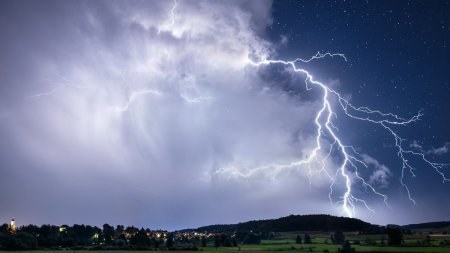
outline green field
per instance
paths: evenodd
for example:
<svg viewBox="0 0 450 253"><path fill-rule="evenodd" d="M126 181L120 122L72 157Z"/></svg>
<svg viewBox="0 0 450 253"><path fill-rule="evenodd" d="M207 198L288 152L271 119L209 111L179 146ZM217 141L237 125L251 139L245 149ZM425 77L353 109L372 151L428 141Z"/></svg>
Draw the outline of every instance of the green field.
<svg viewBox="0 0 450 253"><path fill-rule="evenodd" d="M296 247L295 249L287 248L273 248L261 247L257 245L253 248L250 247L246 248L241 248L240 252L237 248L207 248L197 251L174 251L172 252L185 253L199 252L210 253L233 253L246 252L251 253L266 252L281 252L285 253L304 252L328 252L337 252L337 246L320 244L318 245L312 245L305 247ZM383 247L355 246L356 252L389 252L393 253L398 252L405 252L418 253L422 252L433 253L450 253L450 247ZM114 252L133 253L156 252L154 251L122 251L118 250L112 251L111 250L105 251L96 251L82 250L78 251L68 250L60 250L56 251L46 250L38 250L36 251L15 251L22 253L61 253L65 252L86 253L103 253ZM12 252L10 251L0 251L3 253Z"/></svg>
<svg viewBox="0 0 450 253"><path fill-rule="evenodd" d="M335 245L326 244L294 245L290 244L283 246L278 245L278 247L267 244L265 245L247 245L239 249L233 247L227 248L223 247L217 248L204 248L197 251L174 251L172 252L185 253L199 252L210 253L240 253L238 252L256 253L263 252L261 253L278 252L288 253L301 252L338 252L339 246ZM407 246L403 247L375 246L364 246L354 245L356 252L406 252L417 253L421 252L436 253L450 253L450 247L441 247L437 246L425 247L409 247ZM135 251L129 250L125 251L117 250L100 251L80 250L59 250L55 251L49 250L37 250L35 251L17 251L15 252L28 253L61 253L65 252L70 253L101 253L116 252L133 253L156 252L154 251ZM0 251L3 253L12 252L10 251Z"/></svg>
<svg viewBox="0 0 450 253"><path fill-rule="evenodd" d="M200 249L197 252L212 253L237 253L241 252L252 253L268 253L281 252L285 253L304 252L337 252L341 246L331 244L329 239L330 235L322 232L312 233L308 232L312 238L312 244L296 244L294 238L298 235L304 236L304 232L287 232L285 233L278 233L275 238L271 240L262 240L260 244L254 245L242 245L239 247L221 247L217 248L211 247ZM405 246L398 247L384 246L351 245L358 252L406 252L417 253L421 252L438 253L450 253L450 246L439 246L439 243L444 240L450 240L450 235L430 235L431 240L429 246L417 246L416 243L426 239L427 234L415 234L411 235L404 235L404 240ZM369 242L380 245L383 235L359 235L355 233L345 233L346 240L353 242L358 241L362 244ZM36 251L18 251L22 253L73 253L108 253L112 250L61 250L56 251L46 250L38 250ZM134 253L154 252L156 251L137 251L129 250L125 251L117 250L112 251L115 252ZM178 250L173 253L192 253L197 251L184 251ZM0 253L5 253L11 251L0 251ZM386 242L388 236L384 236ZM167 251L165 250L157 250L160 251Z"/></svg>

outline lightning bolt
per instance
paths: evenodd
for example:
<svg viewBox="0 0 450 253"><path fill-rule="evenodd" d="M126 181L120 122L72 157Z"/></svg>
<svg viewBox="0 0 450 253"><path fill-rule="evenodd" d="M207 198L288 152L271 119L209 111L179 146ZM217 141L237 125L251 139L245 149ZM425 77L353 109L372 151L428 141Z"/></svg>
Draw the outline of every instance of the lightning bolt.
<svg viewBox="0 0 450 253"><path fill-rule="evenodd" d="M345 191L336 203L342 206L343 213L349 217L354 217L356 204L361 204L369 210L373 211L364 199L356 197L353 193L353 188L356 183L383 199L384 203L388 206L388 196L380 192L359 174L359 168L369 168L360 155L352 145L348 145L338 134L339 130L334 123L337 118L336 110L340 110L350 119L361 121L380 127L392 136L397 153L402 165L399 181L406 192L410 201L415 204L416 202L412 197L410 190L404 179L408 173L415 178L415 169L409 161L409 157L416 157L435 170L442 179L443 183L450 181L442 170L448 166L448 164L432 162L428 159L425 152L410 150L405 145L405 140L394 130L392 126L406 126L418 121L423 115L421 111L412 117L405 118L390 112L384 112L366 107L354 106L338 92L322 82L317 81L311 73L305 69L298 67L296 63L308 63L328 57L337 57L347 61L345 55L341 53L318 53L308 59L297 58L291 61L262 59L258 61L247 59L247 65L257 67L268 65L284 65L296 73L305 76L305 85L308 91L315 87L322 91L321 105L314 119L314 123L316 127L315 146L306 157L286 164L272 163L254 168L239 168L234 166L221 168L209 174L209 180L212 174L222 175L230 177L249 178L261 173L265 173L273 178L283 171L306 167L308 171L310 185L315 174L324 174L330 181L328 198L333 204L333 192L338 179L342 179L345 183ZM160 96L164 94L156 90L143 90L141 91L133 92L124 105L115 107L116 112L126 112L135 100L143 96ZM87 86L78 85L65 79L64 82L50 91L28 96L27 99L50 95L64 87L87 88ZM177 1L173 0L173 5L170 10L168 23L158 27L158 34L176 24L175 11L178 5ZM325 165L335 151L342 157L340 164L334 171L330 171ZM203 97L191 98L181 94L180 97L189 103L196 103L213 100L209 97ZM331 102L332 97L337 101L336 108ZM318 164L318 168L312 167Z"/></svg>
<svg viewBox="0 0 450 253"><path fill-rule="evenodd" d="M181 98L185 100L186 102L191 103L195 103L195 104L204 102L205 101L210 101L214 100L214 98L209 96L204 96L194 97L192 98L185 95L181 95Z"/></svg>
<svg viewBox="0 0 450 253"><path fill-rule="evenodd" d="M169 16L170 22L171 23L162 26L158 28L158 34L160 34L162 30L173 26L175 25L175 9L177 8L178 4L176 0L173 0L173 6L170 10Z"/></svg>
<svg viewBox="0 0 450 253"><path fill-rule="evenodd" d="M128 111L129 108L132 103L138 98L142 96L149 95L154 95L158 96L162 95L162 93L156 90L152 90L148 89L150 90L144 90L136 92L133 92L126 103L122 106L116 106L115 110L118 112L123 112Z"/></svg>
<svg viewBox="0 0 450 253"><path fill-rule="evenodd" d="M423 115L421 111L410 118L404 118L392 113L387 113L367 107L358 107L353 105L339 93L325 84L314 79L313 75L305 69L297 67L296 62L307 63L327 57L339 57L347 61L345 55L340 53L318 53L309 59L298 58L292 61L262 59L256 62L248 59L248 64L255 67L275 64L284 65L296 73L304 75L307 90L317 87L322 91L321 106L317 112L314 121L316 127L315 146L306 158L285 164L273 163L250 169L241 169L233 166L216 170L211 174L226 175L233 177L249 178L259 173L268 173L272 178L284 170L305 167L308 169L310 186L314 174L323 173L331 182L328 196L332 204L333 189L339 176L345 183L345 192L336 203L342 206L343 213L349 217L354 217L357 203L361 204L369 210L373 212L364 199L356 198L353 193L354 182L359 182L365 189L382 198L385 205L389 207L387 195L378 191L358 173L358 169L370 167L360 158L360 155L353 146L346 144L337 133L339 131L332 121L338 117L329 98L334 97L337 101L338 108L348 117L352 119L366 122L380 127L388 132L393 138L398 157L402 163L401 175L399 181L406 192L410 201L415 204L408 186L404 181L405 174L408 173L415 178L414 168L407 159L412 156L417 157L437 172L442 178L443 182L450 181L441 170L449 164L436 163L429 160L424 153L407 149L404 144L405 140L397 132L393 130L392 126L406 126L419 120ZM342 161L336 170L332 174L326 167L326 162L334 150L340 154ZM329 143L326 148L322 144L326 139ZM320 169L313 169L313 164L318 164Z"/></svg>
<svg viewBox="0 0 450 253"><path fill-rule="evenodd" d="M58 76L58 78L62 81L56 82L52 82L50 83L55 85L55 87L49 91L39 93L31 95L24 97L24 99L31 99L38 98L43 96L47 96L51 95L55 93L59 90L65 88L70 88L85 89L94 88L97 86L89 85L81 85L74 82L62 76Z"/></svg>
<svg viewBox="0 0 450 253"><path fill-rule="evenodd" d="M131 93L126 103L122 106L115 106L114 110L117 112L122 113L128 111L131 105L134 101L140 97L147 96L158 96L169 95L156 90L150 89L148 89L144 90L138 91ZM182 94L178 96L183 100L188 103L195 104L197 104L214 100L214 98L209 96L189 97L186 95Z"/></svg>

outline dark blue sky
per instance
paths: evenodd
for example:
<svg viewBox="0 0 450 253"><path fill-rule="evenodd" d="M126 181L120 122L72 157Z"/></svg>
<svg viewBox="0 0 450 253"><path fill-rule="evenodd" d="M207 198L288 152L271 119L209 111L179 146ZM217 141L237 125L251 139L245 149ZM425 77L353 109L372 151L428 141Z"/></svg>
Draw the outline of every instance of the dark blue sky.
<svg viewBox="0 0 450 253"><path fill-rule="evenodd" d="M385 111L393 112L408 117L420 110L424 113L422 120L408 127L399 128L400 135L410 141L416 140L420 145L427 149L447 146L450 139L448 128L450 121L450 88L448 71L450 67L449 45L450 41L450 5L448 1L275 1L273 7L274 22L268 29L270 39L277 40L282 34L288 38L288 45L280 50L279 55L286 60L300 56L305 57L317 51L328 52L340 52L346 55L348 62L330 61L319 64L314 71L321 80L339 79L341 83L338 89L342 92L352 94L352 102L358 106L363 105ZM440 200L446 199L450 191L448 184L441 185L441 179L422 163L417 163L418 176L411 181L414 193L422 200L417 205L425 206L431 210L441 209L443 213L448 212L450 208L447 204L441 204ZM379 129L366 124L355 137L352 129L347 133L360 145L380 154L392 170L402 166L397 159L388 155L393 149L377 148L381 144L388 146L391 139L381 134ZM430 158L449 164L450 158L448 152L438 155L429 152ZM355 122L344 122L347 127ZM412 208L419 212L428 213Z"/></svg>
<svg viewBox="0 0 450 253"><path fill-rule="evenodd" d="M15 217L18 224L122 224L157 228L178 229L216 223L227 223L297 214L322 213L345 215L340 201L346 190L339 168L344 158L341 149L334 147L330 132L325 131L315 156L317 126L315 118L323 104L324 89L310 83L312 90L306 89L303 75L282 64L250 64L265 59L293 60L299 57L307 59L319 52L342 53L347 59L328 57L298 65L357 107L363 106L409 118L421 111L423 115L419 121L403 126L391 126L403 139L402 148L420 153L431 162L450 163L449 103L450 87L448 79L450 31L449 3L444 1L192 1L40 1L0 1L0 187L0 210L0 222ZM443 184L441 175L417 155L407 157L417 177L406 171L404 178L416 203L412 203L400 181L402 162L397 153L393 136L380 125L353 119L344 114L334 95L330 95L330 105L336 113L332 120L337 134L344 145L352 145L359 154L351 153L366 164L359 163L358 175L350 165L346 167L354 196L364 200L375 213L370 211L360 202L355 202L355 217L378 224L397 223L401 224L450 219L450 202L444 201L450 191L450 183ZM388 197L389 208L358 179L359 174L378 191ZM313 156L309 164L294 165ZM450 177L449 167L440 170Z"/></svg>
<svg viewBox="0 0 450 253"><path fill-rule="evenodd" d="M424 120L417 125L426 129L433 129L432 134L416 137L430 145L437 146L450 139L447 129L449 117L445 115L449 110L450 85L448 80L450 31L450 3L446 1L275 1L273 8L274 22L268 29L271 39L275 40L279 35L287 35L290 44L279 53L284 58L313 55L316 51L342 52L349 58L349 64L329 64L319 73L322 78L338 78L346 82L341 91L354 94L353 99L357 104L364 104L388 111L393 111L403 115L410 115L421 109L426 113Z"/></svg>

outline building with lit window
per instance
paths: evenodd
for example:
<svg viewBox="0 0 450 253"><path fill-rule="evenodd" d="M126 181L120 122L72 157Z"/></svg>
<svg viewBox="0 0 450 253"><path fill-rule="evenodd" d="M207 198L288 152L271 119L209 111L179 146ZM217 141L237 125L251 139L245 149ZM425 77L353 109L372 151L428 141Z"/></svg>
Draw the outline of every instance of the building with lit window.
<svg viewBox="0 0 450 253"><path fill-rule="evenodd" d="M13 218L10 223L10 230L11 232L15 232L16 228L15 225L15 221Z"/></svg>

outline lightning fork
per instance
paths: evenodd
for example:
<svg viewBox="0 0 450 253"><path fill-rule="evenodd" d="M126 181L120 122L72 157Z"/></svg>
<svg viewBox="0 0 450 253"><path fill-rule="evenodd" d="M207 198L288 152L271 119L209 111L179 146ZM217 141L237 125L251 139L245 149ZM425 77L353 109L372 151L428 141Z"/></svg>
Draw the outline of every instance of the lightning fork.
<svg viewBox="0 0 450 253"><path fill-rule="evenodd" d="M425 163L434 169L442 178L443 182L450 181L442 170L447 164L432 162L426 158L425 153L406 149L403 144L404 140L393 130L391 126L406 126L419 120L423 115L421 111L410 118L405 118L393 113L370 109L369 107L358 107L353 105L338 92L321 82L317 81L309 71L296 66L297 62L309 63L309 62L327 57L339 57L347 61L345 55L340 53L318 53L307 60L299 58L292 61L262 59L256 62L248 59L248 64L257 67L264 65L281 64L291 68L294 72L305 75L305 83L307 90L312 89L309 84L322 90L321 108L317 112L314 122L317 128L315 139L315 146L306 158L286 164L279 164L273 163L244 171L234 167L217 169L213 174L247 178L264 171L271 170L274 178L281 170L294 169L307 165L310 184L313 174L312 164L321 164L320 169L314 173L323 173L331 180L329 198L331 203L334 188L338 177L342 178L345 183L345 192L336 203L342 205L343 212L349 217L354 217L356 203L360 203L369 210L373 211L364 200L354 196L352 191L353 181L360 181L362 186L383 199L386 206L390 207L388 203L388 196L377 191L375 187L366 181L358 172L358 167L368 168L368 165L358 158L359 154L352 146L345 144L337 134L338 130L332 119L337 117L329 98L333 95L337 100L337 104L347 117L356 120L363 121L380 126L392 136L397 150L397 155L402 163L401 175L399 181L407 193L410 201L416 203L412 197L408 186L404 181L406 170L414 177L414 168L407 159L407 155L418 157ZM337 150L342 157L342 161L334 173L330 173L325 167L325 163L331 155L333 149ZM330 141L329 147L326 151L320 142L327 137ZM322 159L319 159L321 152L325 154Z"/></svg>

